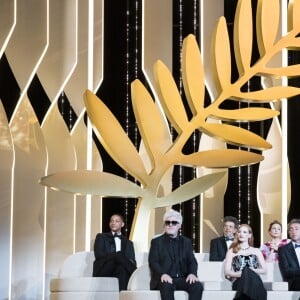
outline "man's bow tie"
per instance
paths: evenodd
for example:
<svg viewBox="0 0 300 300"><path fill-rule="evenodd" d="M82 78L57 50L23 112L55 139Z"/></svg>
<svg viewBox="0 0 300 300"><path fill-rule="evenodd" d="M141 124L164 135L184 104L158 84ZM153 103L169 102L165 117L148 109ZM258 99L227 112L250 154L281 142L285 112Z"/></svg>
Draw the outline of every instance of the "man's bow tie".
<svg viewBox="0 0 300 300"><path fill-rule="evenodd" d="M233 241L235 239L232 237L227 237L226 235L225 240L226 241Z"/></svg>
<svg viewBox="0 0 300 300"><path fill-rule="evenodd" d="M295 246L295 249L299 247L300 247L300 244L295 244L294 248Z"/></svg>
<svg viewBox="0 0 300 300"><path fill-rule="evenodd" d="M116 233L112 236L115 238L120 238L121 239L122 238L121 234L116 234Z"/></svg>

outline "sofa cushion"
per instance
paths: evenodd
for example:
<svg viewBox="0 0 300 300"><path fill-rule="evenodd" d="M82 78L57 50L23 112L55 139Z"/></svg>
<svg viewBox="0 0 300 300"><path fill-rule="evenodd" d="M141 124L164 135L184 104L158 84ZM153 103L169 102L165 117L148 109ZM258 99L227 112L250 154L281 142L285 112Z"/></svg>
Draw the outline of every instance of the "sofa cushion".
<svg viewBox="0 0 300 300"><path fill-rule="evenodd" d="M80 251L82 252L77 252L67 257L64 261L60 269L58 277L62 278L69 277L91 277L92 275L93 269L94 253L91 251Z"/></svg>
<svg viewBox="0 0 300 300"><path fill-rule="evenodd" d="M118 279L111 277L75 277L71 278L55 278L50 281L50 291L53 292L96 292L94 291L100 292L115 291L119 291Z"/></svg>
<svg viewBox="0 0 300 300"><path fill-rule="evenodd" d="M150 272L148 264L144 264L135 270L131 276L128 283L128 290L149 290L150 288Z"/></svg>
<svg viewBox="0 0 300 300"><path fill-rule="evenodd" d="M152 291L147 290L149 291L121 291L120 294L120 300L161 300L159 291ZM219 299L226 300L230 300L234 299L235 291L204 291L202 296L202 300L214 300ZM183 291L175 291L175 300L188 300L188 296L187 292Z"/></svg>
<svg viewBox="0 0 300 300"><path fill-rule="evenodd" d="M160 293L159 291L153 290L138 290L134 291L121 291L120 294L120 300L161 300ZM175 300L188 300L188 293L184 291L175 291Z"/></svg>
<svg viewBox="0 0 300 300"><path fill-rule="evenodd" d="M50 300L119 300L119 294L118 290L113 292L52 292L50 296Z"/></svg>
<svg viewBox="0 0 300 300"><path fill-rule="evenodd" d="M230 281L226 280L222 281L206 281L202 282L203 284L204 290L216 291L220 290L227 291L231 291L232 289L232 285Z"/></svg>
<svg viewBox="0 0 300 300"><path fill-rule="evenodd" d="M219 262L213 261L212 262L208 261L198 261L198 277L201 282L204 281L222 281L226 280L224 274L224 269L223 262Z"/></svg>

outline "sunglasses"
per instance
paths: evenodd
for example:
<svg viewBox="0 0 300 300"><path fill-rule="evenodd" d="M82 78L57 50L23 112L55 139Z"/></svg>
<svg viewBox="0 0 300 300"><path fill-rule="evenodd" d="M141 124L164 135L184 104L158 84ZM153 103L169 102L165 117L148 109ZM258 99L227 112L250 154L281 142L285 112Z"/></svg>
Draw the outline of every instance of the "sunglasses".
<svg viewBox="0 0 300 300"><path fill-rule="evenodd" d="M172 225L174 226L180 223L176 221L165 221L165 225L169 226Z"/></svg>

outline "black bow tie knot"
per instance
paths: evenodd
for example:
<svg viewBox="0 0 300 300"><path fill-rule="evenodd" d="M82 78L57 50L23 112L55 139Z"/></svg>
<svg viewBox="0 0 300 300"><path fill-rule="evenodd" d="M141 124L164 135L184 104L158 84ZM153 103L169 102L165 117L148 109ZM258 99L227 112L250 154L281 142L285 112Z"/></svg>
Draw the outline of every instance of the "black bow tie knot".
<svg viewBox="0 0 300 300"><path fill-rule="evenodd" d="M295 244L294 248L295 246L295 249L299 247L300 247L300 244Z"/></svg>
<svg viewBox="0 0 300 300"><path fill-rule="evenodd" d="M114 238L118 238L121 239L122 238L121 234L119 234L115 233L113 236Z"/></svg>
<svg viewBox="0 0 300 300"><path fill-rule="evenodd" d="M225 239L225 241L233 241L234 239L235 238L231 237L226 236Z"/></svg>

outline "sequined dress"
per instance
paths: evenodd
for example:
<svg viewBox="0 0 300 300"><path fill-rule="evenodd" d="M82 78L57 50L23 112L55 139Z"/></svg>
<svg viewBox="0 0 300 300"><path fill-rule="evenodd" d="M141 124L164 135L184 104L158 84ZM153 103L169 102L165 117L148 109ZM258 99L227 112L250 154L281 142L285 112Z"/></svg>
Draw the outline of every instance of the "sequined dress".
<svg viewBox="0 0 300 300"><path fill-rule="evenodd" d="M233 257L232 262L232 269L236 272L242 271L241 277L235 280L232 285L232 289L237 291L234 299L244 299L263 300L267 300L267 293L265 289L262 281L259 275L249 268L257 269L261 267L256 255L250 254L252 255L238 255Z"/></svg>
<svg viewBox="0 0 300 300"><path fill-rule="evenodd" d="M242 271L246 266L251 267L255 269L259 268L260 266L258 259L256 255L251 254L251 255L246 256L242 255L238 255L232 258L232 268L235 272Z"/></svg>

